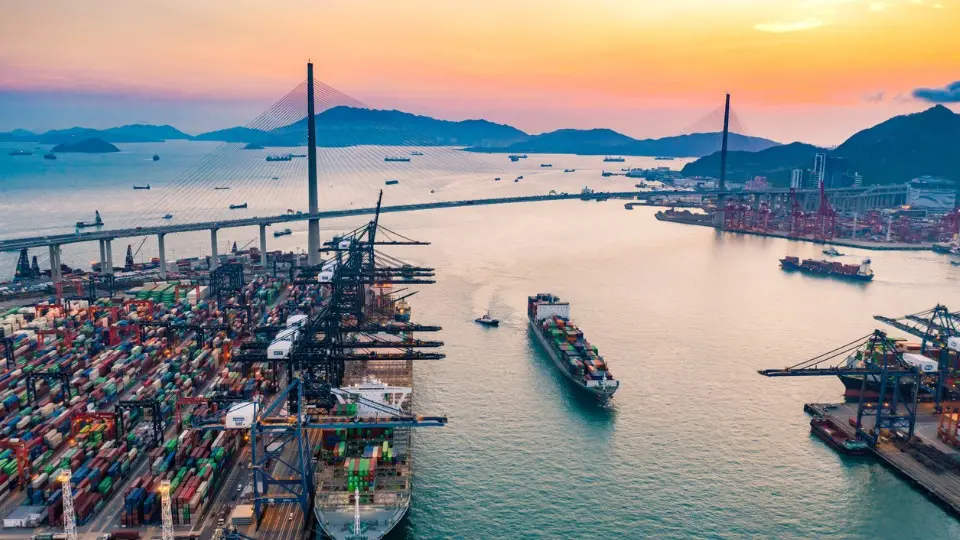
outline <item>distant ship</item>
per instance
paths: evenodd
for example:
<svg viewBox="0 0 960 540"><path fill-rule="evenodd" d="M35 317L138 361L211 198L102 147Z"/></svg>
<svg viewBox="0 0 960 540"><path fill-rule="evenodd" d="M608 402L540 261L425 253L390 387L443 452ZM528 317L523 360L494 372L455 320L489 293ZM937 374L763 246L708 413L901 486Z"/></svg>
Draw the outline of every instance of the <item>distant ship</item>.
<svg viewBox="0 0 960 540"><path fill-rule="evenodd" d="M565 173L569 173L576 172L576 169L564 169L563 172Z"/></svg>
<svg viewBox="0 0 960 540"><path fill-rule="evenodd" d="M308 156L305 154L290 154L288 155L292 158L305 158Z"/></svg>
<svg viewBox="0 0 960 540"><path fill-rule="evenodd" d="M275 180L279 180L279 177L277 176L273 176L272 179Z"/></svg>
<svg viewBox="0 0 960 540"><path fill-rule="evenodd" d="M278 237L287 235L291 235L292 233L291 229L287 228L279 231L274 231L273 234L274 237Z"/></svg>
<svg viewBox="0 0 960 540"><path fill-rule="evenodd" d="M229 209L246 209L248 206L246 202L238 204L233 204L229 205Z"/></svg>
<svg viewBox="0 0 960 540"><path fill-rule="evenodd" d="M27 156L32 155L32 152L21 150L15 150L8 152L9 157L10 156Z"/></svg>
<svg viewBox="0 0 960 540"><path fill-rule="evenodd" d="M79 228L96 227L101 227L104 223L100 216L99 211L95 211L95 220L91 222L78 221L75 225Z"/></svg>
<svg viewBox="0 0 960 540"><path fill-rule="evenodd" d="M291 161L293 156L290 154L285 154L283 155L270 155L265 158L265 161L269 162L282 161Z"/></svg>
<svg viewBox="0 0 960 540"><path fill-rule="evenodd" d="M54 154L52 153L48 153L43 156L45 160L56 160L57 158L58 157Z"/></svg>
<svg viewBox="0 0 960 540"><path fill-rule="evenodd" d="M655 160L673 160L677 158L675 158L671 156L657 156L656 155Z"/></svg>
<svg viewBox="0 0 960 540"><path fill-rule="evenodd" d="M152 160L155 161L159 161L160 158L158 154L154 154L152 157Z"/></svg>
<svg viewBox="0 0 960 540"><path fill-rule="evenodd" d="M149 190L151 189L150 184L145 184L147 185L133 185L133 189L136 190Z"/></svg>
<svg viewBox="0 0 960 540"><path fill-rule="evenodd" d="M389 156L384 158L385 163L386 162L409 162L412 160L408 157L396 156Z"/></svg>
<svg viewBox="0 0 960 540"><path fill-rule="evenodd" d="M228 186L215 186L214 189L217 190L227 190L232 189Z"/></svg>
<svg viewBox="0 0 960 540"><path fill-rule="evenodd" d="M499 177L497 177L493 180L495 181L499 181L502 179Z"/></svg>
<svg viewBox="0 0 960 540"><path fill-rule="evenodd" d="M261 150L265 147L261 145L256 143L249 143L243 148L246 150Z"/></svg>
<svg viewBox="0 0 960 540"><path fill-rule="evenodd" d="M822 253L826 255L835 257L844 255L833 246L830 246L822 250Z"/></svg>
<svg viewBox="0 0 960 540"><path fill-rule="evenodd" d="M613 172L603 171L601 175L603 177L610 177L614 175L614 173Z"/></svg>
<svg viewBox="0 0 960 540"><path fill-rule="evenodd" d="M497 327L499 326L499 320L492 317L489 312L480 317L475 319L475 322L484 326Z"/></svg>
<svg viewBox="0 0 960 540"><path fill-rule="evenodd" d="M608 156L603 159L604 162L625 162L625 159L622 157L616 157Z"/></svg>
<svg viewBox="0 0 960 540"><path fill-rule="evenodd" d="M544 163L540 164L540 167L545 168L553 167L552 166L552 164L548 163Z"/></svg>
<svg viewBox="0 0 960 540"><path fill-rule="evenodd" d="M168 213L161 218L166 219L172 219L173 217L173 215Z"/></svg>
<svg viewBox="0 0 960 540"><path fill-rule="evenodd" d="M399 183L399 181L394 179L390 179L385 181L385 185L395 185Z"/></svg>
<svg viewBox="0 0 960 540"><path fill-rule="evenodd" d="M424 154L422 152L418 151L412 151L411 154L413 156L423 156Z"/></svg>
<svg viewBox="0 0 960 540"><path fill-rule="evenodd" d="M860 265L847 265L842 263L823 260L801 260L797 257L788 256L780 260L780 267L786 271L798 271L809 274L829 276L858 281L871 281L874 277L870 259L864 259Z"/></svg>
<svg viewBox="0 0 960 540"><path fill-rule="evenodd" d="M519 176L515 178L515 182L519 182L520 179L521 181L524 177L522 176L523 175Z"/></svg>

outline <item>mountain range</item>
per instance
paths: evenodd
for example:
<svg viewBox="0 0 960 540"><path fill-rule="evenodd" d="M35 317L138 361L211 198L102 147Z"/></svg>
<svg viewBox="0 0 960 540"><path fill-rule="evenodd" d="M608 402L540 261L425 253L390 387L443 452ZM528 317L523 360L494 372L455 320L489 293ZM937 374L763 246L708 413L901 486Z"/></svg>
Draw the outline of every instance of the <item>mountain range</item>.
<svg viewBox="0 0 960 540"><path fill-rule="evenodd" d="M467 151L498 153L547 153L593 155L663 156L680 157L698 157L708 155L721 147L722 132L703 133L666 137L658 139L646 139L638 140L608 129L594 129L588 130L562 129L527 138L509 145L500 147L480 146L466 148ZM766 139L730 133L728 139L728 149L736 150L757 151L776 146L780 143Z"/></svg>
<svg viewBox="0 0 960 540"><path fill-rule="evenodd" d="M861 173L865 184L903 183L921 175L940 176L960 182L960 153L957 149L957 143L960 139L960 116L940 104L921 112L894 117L872 127L857 132L836 148L828 149L797 143L774 147L755 152L729 152L727 162L727 179L742 181L758 176L763 176L776 185L789 185L792 169L811 169L816 153L827 154L827 175ZM719 151L685 165L682 172L690 176L717 176L720 166Z"/></svg>
<svg viewBox="0 0 960 540"><path fill-rule="evenodd" d="M66 129L52 130L39 134L20 129L0 134L0 142L29 142L55 145L59 144L72 143L88 139L99 139L112 143L126 143L159 142L170 140L189 140L193 137L169 125L134 124L100 130L90 128L76 127Z"/></svg>

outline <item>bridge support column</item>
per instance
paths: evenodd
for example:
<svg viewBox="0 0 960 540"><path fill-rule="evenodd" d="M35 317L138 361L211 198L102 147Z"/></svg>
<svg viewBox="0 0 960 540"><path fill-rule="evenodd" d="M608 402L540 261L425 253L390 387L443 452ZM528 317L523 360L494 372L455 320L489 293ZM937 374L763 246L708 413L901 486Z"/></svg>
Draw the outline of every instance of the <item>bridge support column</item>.
<svg viewBox="0 0 960 540"><path fill-rule="evenodd" d="M211 252L209 268L210 271L213 271L217 269L219 265L218 250L217 229L210 229L211 239Z"/></svg>
<svg viewBox="0 0 960 540"><path fill-rule="evenodd" d="M159 274L160 278L165 280L167 276L167 263L165 253L165 233L159 233L157 236L158 243L159 259Z"/></svg>
<svg viewBox="0 0 960 540"><path fill-rule="evenodd" d="M267 247L266 224L261 224L259 227L260 255L260 263L266 270L267 262Z"/></svg>
<svg viewBox="0 0 960 540"><path fill-rule="evenodd" d="M54 283L58 282L62 279L60 257L60 245L50 245L49 248L50 259L51 279Z"/></svg>
<svg viewBox="0 0 960 540"><path fill-rule="evenodd" d="M101 267L101 273L105 273L111 275L114 273L113 267L112 250L112 239L106 239L104 240L106 259L106 271Z"/></svg>
<svg viewBox="0 0 960 540"><path fill-rule="evenodd" d="M308 62L307 69L307 95L308 147L308 210L312 216L318 214L318 191L316 137L314 91L313 64ZM307 265L314 266L320 264L320 235L319 220L315 218L308 220L308 228Z"/></svg>
<svg viewBox="0 0 960 540"><path fill-rule="evenodd" d="M100 259L100 273L103 274L105 273L106 261L106 253L104 240L98 240L99 247Z"/></svg>

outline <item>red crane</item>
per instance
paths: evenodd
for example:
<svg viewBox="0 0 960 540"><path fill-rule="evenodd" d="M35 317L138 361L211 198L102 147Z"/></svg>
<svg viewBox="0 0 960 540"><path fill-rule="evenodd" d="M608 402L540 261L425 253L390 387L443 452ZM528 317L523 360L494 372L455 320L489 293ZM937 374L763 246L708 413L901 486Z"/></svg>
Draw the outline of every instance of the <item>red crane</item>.
<svg viewBox="0 0 960 540"><path fill-rule="evenodd" d="M832 207L825 193L824 184L820 183L820 202L816 217L816 229L815 233L820 240L828 240L835 236L837 224L837 213Z"/></svg>

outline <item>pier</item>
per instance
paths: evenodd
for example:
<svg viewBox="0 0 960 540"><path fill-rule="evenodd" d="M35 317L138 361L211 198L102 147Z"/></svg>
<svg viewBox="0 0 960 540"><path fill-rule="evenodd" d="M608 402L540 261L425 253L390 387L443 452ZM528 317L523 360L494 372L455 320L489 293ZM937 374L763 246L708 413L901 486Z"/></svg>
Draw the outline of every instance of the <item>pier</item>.
<svg viewBox="0 0 960 540"><path fill-rule="evenodd" d="M877 447L869 449L869 454L879 460L922 492L951 512L955 517L960 517L960 451L944 444L937 437L937 431L941 416L933 414L933 405L923 403L918 411L915 440L908 442L904 440L882 437ZM830 417L836 420L835 424L850 438L856 438L856 429L848 420L856 418L857 412L856 404L806 404L803 409L812 415ZM957 464L955 469L945 470L926 454L937 452ZM867 423L863 429L872 429L872 424Z"/></svg>

